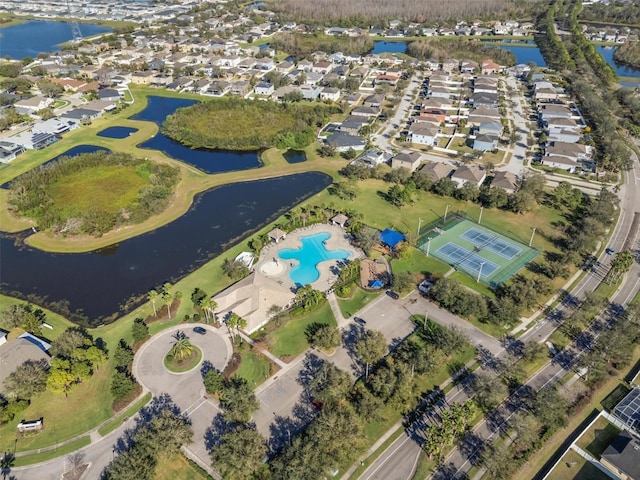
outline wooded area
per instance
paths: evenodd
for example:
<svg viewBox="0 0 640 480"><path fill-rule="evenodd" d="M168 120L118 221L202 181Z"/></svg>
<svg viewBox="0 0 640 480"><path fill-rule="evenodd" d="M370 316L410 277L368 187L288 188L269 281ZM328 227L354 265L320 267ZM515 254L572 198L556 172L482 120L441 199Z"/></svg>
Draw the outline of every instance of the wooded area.
<svg viewBox="0 0 640 480"><path fill-rule="evenodd" d="M40 229L50 229L57 234L77 234L82 233L99 236L122 224L139 223L167 208L174 187L180 179L179 169L165 164L161 164L119 153L108 153L104 151L70 157L64 157L55 162L41 166L22 175L11 182L9 197L9 208L18 214L35 219Z"/></svg>
<svg viewBox="0 0 640 480"><path fill-rule="evenodd" d="M327 24L343 26L354 26L369 27L371 20L387 20L396 19L423 23L427 21L443 21L466 18L495 19L498 14L512 14L516 17L526 15L530 7L535 4L537 0L476 0L472 2L465 0L440 1L436 0L284 0L269 2L268 7L289 19L312 24Z"/></svg>
<svg viewBox="0 0 640 480"><path fill-rule="evenodd" d="M637 69L640 69L640 43L636 42L628 42L618 46L614 52L614 60L619 63L625 64Z"/></svg>
<svg viewBox="0 0 640 480"><path fill-rule="evenodd" d="M174 140L192 148L247 150L254 150L276 146L280 148L304 148L315 140L316 130L326 122L329 114L334 113L334 109L323 105L310 106L253 101L234 98L227 98L195 104L186 108L179 109L163 123L163 133Z"/></svg>
<svg viewBox="0 0 640 480"><path fill-rule="evenodd" d="M510 51L500 48L484 44L478 41L470 40L463 38L431 38L412 42L408 45L407 52L410 56L423 60L435 59L442 61L448 58L467 59L480 63L484 60L490 59L501 65L510 66L515 65L516 61L515 55Z"/></svg>

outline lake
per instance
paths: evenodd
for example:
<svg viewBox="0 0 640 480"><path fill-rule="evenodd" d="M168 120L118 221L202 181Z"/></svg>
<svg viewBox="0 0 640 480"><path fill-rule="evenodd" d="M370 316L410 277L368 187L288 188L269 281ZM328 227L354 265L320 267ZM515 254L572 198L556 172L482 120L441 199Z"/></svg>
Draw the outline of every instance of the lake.
<svg viewBox="0 0 640 480"><path fill-rule="evenodd" d="M245 170L259 167L263 165L257 151L235 151L200 149L191 149L158 132L156 135L137 146L141 148L152 149L161 151L170 157L194 166L207 173L221 173L230 171ZM191 99L156 96L149 96L147 107L143 110L129 119L136 120L141 120L153 122L161 126L167 116L172 114L179 108L188 107L198 102Z"/></svg>
<svg viewBox="0 0 640 480"><path fill-rule="evenodd" d="M389 53L406 53L408 44L408 42L404 41L375 41L374 46L370 53L374 54Z"/></svg>
<svg viewBox="0 0 640 480"><path fill-rule="evenodd" d="M0 57L8 56L13 59L21 59L25 57L35 58L39 53L47 53L60 50L59 44L73 39L71 26L68 22L32 20L13 26L0 28ZM78 23L83 36L92 36L97 34L111 31L111 28L89 23Z"/></svg>
<svg viewBox="0 0 640 480"><path fill-rule="evenodd" d="M27 246L22 242L23 235L0 234L0 263L2 267L2 281L0 291L5 294L22 297L35 296L34 301L45 306L52 306L52 302L67 301L71 313L81 309L93 327L123 313L120 309L132 295L144 299L148 291L167 281L174 282L196 269L228 248L275 219L298 203L327 187L331 182L331 177L318 171L282 177L225 185L197 195L193 205L187 213L169 224L154 231L90 253L74 254L57 254L45 252ZM191 292L184 292L183 301L187 301Z"/></svg>
<svg viewBox="0 0 640 480"><path fill-rule="evenodd" d="M614 47L600 46L596 46L596 50L602 55L609 65L611 65L619 76L630 77L636 77L640 78L640 70L636 70L630 67L620 64L616 64L616 63L613 57L614 53Z"/></svg>
<svg viewBox="0 0 640 480"><path fill-rule="evenodd" d="M516 64L526 64L531 62L535 63L538 67L546 67L546 63L538 47L537 46L529 47L522 46L502 45L497 46L502 49L507 50L511 52L515 55L516 59Z"/></svg>

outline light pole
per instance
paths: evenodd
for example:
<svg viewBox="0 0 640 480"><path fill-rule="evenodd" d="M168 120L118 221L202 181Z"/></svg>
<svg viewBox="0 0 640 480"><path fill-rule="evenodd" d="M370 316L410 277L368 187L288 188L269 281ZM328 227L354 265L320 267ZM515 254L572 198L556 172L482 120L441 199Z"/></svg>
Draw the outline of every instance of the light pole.
<svg viewBox="0 0 640 480"><path fill-rule="evenodd" d="M450 206L448 203L446 206L443 222L443 227L446 222L447 214L448 214L448 210L450 207Z"/></svg>
<svg viewBox="0 0 640 480"><path fill-rule="evenodd" d="M482 271L483 266L485 262L481 262L477 278L477 283L479 283Z"/></svg>
<svg viewBox="0 0 640 480"><path fill-rule="evenodd" d="M483 211L483 206L481 206L480 210L479 221L478 219L478 224L481 224L481 222Z"/></svg>
<svg viewBox="0 0 640 480"><path fill-rule="evenodd" d="M431 237L429 237L427 243L427 249L426 256L429 256L430 252L430 247Z"/></svg>
<svg viewBox="0 0 640 480"><path fill-rule="evenodd" d="M417 234L418 238L420 234L420 232L422 222L422 220L423 219L419 218Z"/></svg>
<svg viewBox="0 0 640 480"><path fill-rule="evenodd" d="M532 245L532 244L536 230L536 227L532 227L532 233L529 244L530 248Z"/></svg>

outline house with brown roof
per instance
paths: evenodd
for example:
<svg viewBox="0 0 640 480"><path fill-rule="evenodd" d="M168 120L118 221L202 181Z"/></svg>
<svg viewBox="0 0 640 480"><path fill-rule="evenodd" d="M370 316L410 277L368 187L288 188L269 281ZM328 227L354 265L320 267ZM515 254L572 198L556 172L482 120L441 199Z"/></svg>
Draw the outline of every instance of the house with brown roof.
<svg viewBox="0 0 640 480"><path fill-rule="evenodd" d="M449 177L454 170L452 166L445 163L427 162L420 168L419 172L428 175L434 183L436 183L444 178Z"/></svg>
<svg viewBox="0 0 640 480"><path fill-rule="evenodd" d="M451 179L453 181L460 187L468 183L470 183L478 187L484 182L487 176L485 168L475 165L463 165L452 174Z"/></svg>
<svg viewBox="0 0 640 480"><path fill-rule="evenodd" d="M496 172L491 182L491 188L501 188L509 194L513 194L518 190L519 186L519 181L517 175L510 172L504 171L506 172Z"/></svg>
<svg viewBox="0 0 640 480"><path fill-rule="evenodd" d="M419 167L421 160L421 153L413 151L411 152L401 152L394 156L391 160L391 167L395 169L400 168L405 168L413 172Z"/></svg>

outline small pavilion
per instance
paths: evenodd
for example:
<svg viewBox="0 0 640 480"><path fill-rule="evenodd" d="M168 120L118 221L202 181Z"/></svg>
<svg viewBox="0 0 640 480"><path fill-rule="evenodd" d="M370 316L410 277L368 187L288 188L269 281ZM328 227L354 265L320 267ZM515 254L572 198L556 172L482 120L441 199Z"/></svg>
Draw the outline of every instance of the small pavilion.
<svg viewBox="0 0 640 480"><path fill-rule="evenodd" d="M268 233L268 236L271 241L277 243L281 240L285 240L287 233L282 230L278 228L274 228L273 230Z"/></svg>
<svg viewBox="0 0 640 480"><path fill-rule="evenodd" d="M331 220L332 224L337 225L338 225L342 228L344 228L349 218L345 215L341 213L340 213L331 218Z"/></svg>

